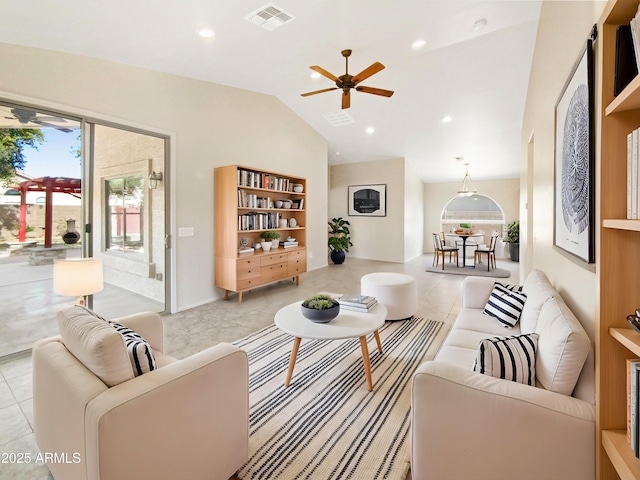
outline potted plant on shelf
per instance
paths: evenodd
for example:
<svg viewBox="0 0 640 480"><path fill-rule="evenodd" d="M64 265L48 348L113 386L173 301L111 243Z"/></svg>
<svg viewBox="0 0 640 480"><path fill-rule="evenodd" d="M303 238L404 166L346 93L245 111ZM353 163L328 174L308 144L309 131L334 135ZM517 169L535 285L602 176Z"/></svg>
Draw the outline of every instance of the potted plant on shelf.
<svg viewBox="0 0 640 480"><path fill-rule="evenodd" d="M507 230L507 234L505 240L509 245L510 258L512 261L519 262L519 221L515 221L508 225Z"/></svg>
<svg viewBox="0 0 640 480"><path fill-rule="evenodd" d="M332 320L339 314L340 308L339 302L327 294L318 294L303 301L301 307L302 313L305 318L317 323L326 323Z"/></svg>
<svg viewBox="0 0 640 480"><path fill-rule="evenodd" d="M337 217L328 222L329 228L329 234L328 245L331 251L330 257L335 264L342 264L344 261L346 256L345 252L348 252L349 247L353 245L349 236L350 232L348 226L350 226L349 221L345 220L341 217Z"/></svg>
<svg viewBox="0 0 640 480"><path fill-rule="evenodd" d="M281 235L277 232L268 230L261 233L260 236L263 239L261 243L262 249L265 251L269 251L272 247L277 250L278 246L278 240Z"/></svg>

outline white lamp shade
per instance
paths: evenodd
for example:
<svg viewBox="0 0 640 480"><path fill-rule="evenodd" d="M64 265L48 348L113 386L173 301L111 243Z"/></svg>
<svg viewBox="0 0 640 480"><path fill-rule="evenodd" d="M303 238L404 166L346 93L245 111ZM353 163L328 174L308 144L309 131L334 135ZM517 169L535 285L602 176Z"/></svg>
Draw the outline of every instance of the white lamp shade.
<svg viewBox="0 0 640 480"><path fill-rule="evenodd" d="M102 260L99 258L84 258L82 259L74 259L58 260L54 261L53 270L53 289L56 294L64 296L84 296L91 295L100 291L103 289L103 275Z"/></svg>

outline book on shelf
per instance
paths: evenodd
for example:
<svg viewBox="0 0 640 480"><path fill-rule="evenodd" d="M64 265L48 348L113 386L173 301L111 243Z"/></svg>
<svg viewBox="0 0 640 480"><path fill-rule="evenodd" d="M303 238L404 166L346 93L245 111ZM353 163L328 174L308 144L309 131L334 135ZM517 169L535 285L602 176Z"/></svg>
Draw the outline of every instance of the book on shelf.
<svg viewBox="0 0 640 480"><path fill-rule="evenodd" d="M376 303L376 298L371 296L363 295L353 295L345 294L338 298L338 302L342 305L363 308L369 308Z"/></svg>
<svg viewBox="0 0 640 480"><path fill-rule="evenodd" d="M259 189L275 190L289 192L293 192L293 181L288 178L275 176L275 175L239 168L237 172L237 184L240 186Z"/></svg>
<svg viewBox="0 0 640 480"><path fill-rule="evenodd" d="M297 246L300 244L296 241L283 241L279 242L279 245L284 248L288 248Z"/></svg>
<svg viewBox="0 0 640 480"><path fill-rule="evenodd" d="M627 219L640 219L640 129L637 129L627 134Z"/></svg>
<svg viewBox="0 0 640 480"><path fill-rule="evenodd" d="M634 40L632 32L632 28L636 26L637 19L632 19L631 24L625 25L620 25L616 30L616 45L615 56L614 79L614 96L619 95L622 91L635 77L638 73L638 66L637 62L638 50L634 46Z"/></svg>
<svg viewBox="0 0 640 480"><path fill-rule="evenodd" d="M635 425L635 415L634 411L636 407L636 401L632 400L634 394L636 393L635 376L636 365L640 364L640 358L634 359L626 359L626 398L627 402L626 409L626 418L627 442L632 446L630 447L635 448L635 438L632 443L632 437L636 437L632 433L632 425Z"/></svg>
<svg viewBox="0 0 640 480"><path fill-rule="evenodd" d="M639 412L640 406L640 359L626 359L627 399L627 439L636 457L640 458L639 430L640 418Z"/></svg>

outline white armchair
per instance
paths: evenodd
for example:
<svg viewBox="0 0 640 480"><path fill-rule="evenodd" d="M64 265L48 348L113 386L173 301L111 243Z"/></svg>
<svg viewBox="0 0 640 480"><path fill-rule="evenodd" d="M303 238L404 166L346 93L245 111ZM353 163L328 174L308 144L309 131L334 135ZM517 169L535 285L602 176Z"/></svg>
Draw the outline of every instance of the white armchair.
<svg viewBox="0 0 640 480"><path fill-rule="evenodd" d="M78 334L81 347L100 356L110 342L68 329L61 336L40 340L33 346L33 392L34 426L36 441L42 454L58 454L57 458L51 455L47 464L56 479L75 480L119 480L129 478L224 480L233 475L246 462L248 451L248 360L245 352L229 344L220 344L179 361L163 354L162 319L156 314L147 313L114 320L142 335L152 346L158 366L156 370L132 378L110 387L91 371L95 364L86 366L65 345L64 341L74 350L73 339L66 341L65 336ZM58 313L59 325L66 320L67 310Z"/></svg>

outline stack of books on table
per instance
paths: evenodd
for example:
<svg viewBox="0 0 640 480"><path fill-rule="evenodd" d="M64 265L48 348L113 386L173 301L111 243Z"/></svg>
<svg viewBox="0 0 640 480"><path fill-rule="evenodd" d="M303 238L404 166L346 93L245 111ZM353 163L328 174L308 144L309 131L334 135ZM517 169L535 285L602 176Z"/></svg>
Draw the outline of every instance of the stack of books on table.
<svg viewBox="0 0 640 480"><path fill-rule="evenodd" d="M367 313L376 305L377 301L375 297L363 295L342 295L337 299L340 305L340 309L362 312Z"/></svg>

